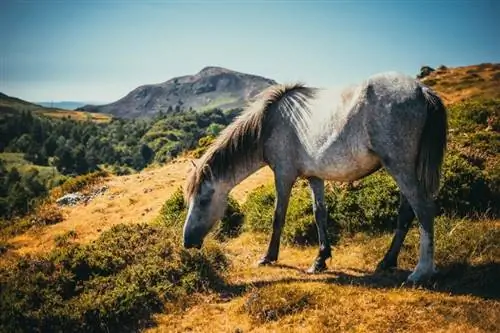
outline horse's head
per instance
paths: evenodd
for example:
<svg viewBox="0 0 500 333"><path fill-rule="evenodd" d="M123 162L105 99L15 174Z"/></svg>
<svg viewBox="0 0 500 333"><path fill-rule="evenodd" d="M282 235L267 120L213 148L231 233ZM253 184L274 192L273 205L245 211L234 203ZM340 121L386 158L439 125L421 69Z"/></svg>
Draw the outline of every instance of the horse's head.
<svg viewBox="0 0 500 333"><path fill-rule="evenodd" d="M205 237L219 219L223 217L225 209L227 205L227 197L228 193L224 189L223 184L215 179L211 173L201 181L197 189L197 190L190 194L187 200L188 211L184 226L183 232L184 248L201 248L203 241Z"/></svg>

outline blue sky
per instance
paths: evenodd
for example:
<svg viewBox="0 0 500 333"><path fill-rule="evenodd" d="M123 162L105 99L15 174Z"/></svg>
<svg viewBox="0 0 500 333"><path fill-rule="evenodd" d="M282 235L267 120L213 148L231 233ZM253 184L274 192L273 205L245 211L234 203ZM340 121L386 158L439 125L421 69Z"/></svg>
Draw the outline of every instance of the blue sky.
<svg viewBox="0 0 500 333"><path fill-rule="evenodd" d="M30 101L70 100L85 101L115 101L139 85L162 82L176 76L196 73L206 65L217 65L244 72L266 76L281 82L301 80L312 86L340 86L356 82L375 73L394 69L414 76L423 64L457 66L487 62L500 62L500 1L274 1L95 1L24 1L2 0L0 6L0 91Z"/></svg>

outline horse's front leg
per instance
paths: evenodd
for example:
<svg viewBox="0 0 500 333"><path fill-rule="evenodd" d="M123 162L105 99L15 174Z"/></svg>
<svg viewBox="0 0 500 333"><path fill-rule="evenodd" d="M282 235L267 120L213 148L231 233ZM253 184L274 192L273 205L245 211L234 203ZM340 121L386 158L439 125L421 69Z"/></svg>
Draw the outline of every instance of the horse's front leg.
<svg viewBox="0 0 500 333"><path fill-rule="evenodd" d="M273 221L273 230L267 252L258 262L259 265L265 265L277 261L279 252L281 234L284 224L290 196L292 188L296 178L294 177L282 177L275 173L276 199Z"/></svg>
<svg viewBox="0 0 500 333"><path fill-rule="evenodd" d="M326 260L331 257L331 248L327 233L327 210L324 198L324 180L314 177L309 178L309 182L311 189L314 215L318 231L318 238L320 247L318 255L312 265L307 271L309 273L315 273L323 271L326 269Z"/></svg>

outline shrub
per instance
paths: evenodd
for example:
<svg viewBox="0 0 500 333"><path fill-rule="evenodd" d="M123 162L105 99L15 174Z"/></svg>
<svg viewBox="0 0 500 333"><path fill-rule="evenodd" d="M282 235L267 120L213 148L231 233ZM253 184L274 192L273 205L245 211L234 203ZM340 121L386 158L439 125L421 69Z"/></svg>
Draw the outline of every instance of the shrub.
<svg viewBox="0 0 500 333"><path fill-rule="evenodd" d="M277 320L287 315L290 315L299 312L311 304L313 296L309 291L305 290L298 285L294 285L293 288L286 284L284 285L267 286L251 292L243 306L242 310L250 315L255 320L259 322L267 322Z"/></svg>
<svg viewBox="0 0 500 333"><path fill-rule="evenodd" d="M94 172L68 179L61 185L51 190L50 197L54 200L64 195L65 194L80 191L87 187L102 181L102 179L108 176L108 173L105 171L97 171Z"/></svg>
<svg viewBox="0 0 500 333"><path fill-rule="evenodd" d="M213 142L214 142L215 138L213 135L209 135L199 139L197 147L194 150L193 149L189 155L194 158L199 158L203 155Z"/></svg>
<svg viewBox="0 0 500 333"><path fill-rule="evenodd" d="M384 172L380 172L361 181L356 186L339 186L335 185L325 191L325 200L328 212L328 232L331 240L335 241L339 232L376 231L391 230L397 217L397 210L399 197L397 187L391 177ZM293 187L282 236L283 241L295 244L312 244L317 243L317 230L313 213L310 190L305 181L300 181ZM267 185L254 190L249 196L243 207L245 218L245 230L270 233L272 229L272 220L274 212L275 191L273 185Z"/></svg>
<svg viewBox="0 0 500 333"><path fill-rule="evenodd" d="M500 202L498 196L498 173L493 172L490 176L477 167L471 164L462 157L455 155L448 155L444 163L443 174L441 186L437 199L437 204L441 209L442 212L452 215L465 216L489 211L494 216L498 216L499 212L498 206Z"/></svg>
<svg viewBox="0 0 500 333"><path fill-rule="evenodd" d="M352 233L362 231L372 232L391 231L395 228L397 218L399 202L399 190L397 184L387 172L383 170L350 185L334 185L327 187L325 196L328 212L328 233L333 242L340 233ZM472 216L486 213L493 217L499 216L500 201L499 197L500 179L500 168L496 167L489 172L485 172L458 155L451 155L446 157L444 165L442 183L436 201L441 213L457 216ZM305 181L299 181L293 188L282 236L283 241L295 244L312 244L317 243L317 234L310 195L310 191ZM245 230L268 233L272 232L272 220L274 212L275 190L272 184L255 189L249 196L243 207L245 218Z"/></svg>
<svg viewBox="0 0 500 333"><path fill-rule="evenodd" d="M496 131L500 131L500 100L496 99L491 99L489 100L469 100L451 105L448 108L450 127L461 131L462 132L474 132L481 129L486 129L489 125Z"/></svg>
<svg viewBox="0 0 500 333"><path fill-rule="evenodd" d="M282 234L282 239L285 243L304 244L311 244L317 242L317 231L313 216L312 202L310 191L305 181L298 181L292 190L285 223ZM272 233L272 221L274 213L275 191L274 185L260 186L249 195L243 207L243 211L245 215L245 230L268 233Z"/></svg>
<svg viewBox="0 0 500 333"><path fill-rule="evenodd" d="M57 235L54 239L55 245L59 247L68 245L70 243L70 239L74 239L78 236L77 235L76 231L72 230L71 230L59 235Z"/></svg>
<svg viewBox="0 0 500 333"><path fill-rule="evenodd" d="M221 284L221 274L228 263L219 248L213 244L207 244L202 251L188 251L181 248L178 236L165 227L141 224L137 225L118 225L103 234L96 242L86 245L70 245L60 248L42 257L24 258L14 265L0 269L0 331L66 331L93 332L118 332L135 330L146 323L153 313L165 310L164 304L187 303L187 295L212 289Z"/></svg>
<svg viewBox="0 0 500 333"><path fill-rule="evenodd" d="M53 204L47 204L47 203L38 207L38 208L31 219L31 224L35 226L43 226L56 224L60 222L64 219L60 209L57 205Z"/></svg>
<svg viewBox="0 0 500 333"><path fill-rule="evenodd" d="M495 222L486 220L478 221L462 218L452 218L445 216L438 216L435 221L435 254L437 264L442 267L449 267L457 265L468 265L481 264L483 265L495 262L500 254L500 246L497 241L500 236L500 230ZM417 264L418 258L420 238L418 228L414 227L409 233L405 241L405 244L400 256L400 262L409 267L412 267ZM375 246L369 250L375 253L366 255L371 257L374 262L382 257L386 250L389 242L387 237L387 246Z"/></svg>
<svg viewBox="0 0 500 333"><path fill-rule="evenodd" d="M178 188L163 205L157 218L156 222L173 229L179 232L182 228L186 219L187 209L182 189ZM229 196L228 199L228 204L223 218L216 225L212 232L217 240L223 240L227 237L236 237L240 233L243 222L243 216L240 205L238 203L233 197Z"/></svg>

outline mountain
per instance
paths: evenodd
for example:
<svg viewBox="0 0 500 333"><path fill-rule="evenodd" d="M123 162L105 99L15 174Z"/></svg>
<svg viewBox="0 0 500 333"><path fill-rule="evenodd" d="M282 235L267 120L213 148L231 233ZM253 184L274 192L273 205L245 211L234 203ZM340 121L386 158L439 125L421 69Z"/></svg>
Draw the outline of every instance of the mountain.
<svg viewBox="0 0 500 333"><path fill-rule="evenodd" d="M161 111L166 112L170 106L173 110L177 107L184 110L192 109L199 110L204 110L212 108L230 109L244 107L247 101L269 86L276 83L274 80L254 75L242 73L219 67L206 67L194 75L190 75L174 78L159 84L149 84L138 87L119 100L105 105L87 105L76 110L108 113L118 117L131 118L150 117Z"/></svg>
<svg viewBox="0 0 500 333"><path fill-rule="evenodd" d="M25 101L21 99L9 96L0 92L0 113L4 114L7 113L13 113L21 111L30 111L35 110L41 108L41 106L30 102Z"/></svg>
<svg viewBox="0 0 500 333"><path fill-rule="evenodd" d="M45 107L57 108L67 110L74 110L83 106L87 104L83 102L71 101L61 101L59 102L37 102L37 104L38 104Z"/></svg>

